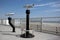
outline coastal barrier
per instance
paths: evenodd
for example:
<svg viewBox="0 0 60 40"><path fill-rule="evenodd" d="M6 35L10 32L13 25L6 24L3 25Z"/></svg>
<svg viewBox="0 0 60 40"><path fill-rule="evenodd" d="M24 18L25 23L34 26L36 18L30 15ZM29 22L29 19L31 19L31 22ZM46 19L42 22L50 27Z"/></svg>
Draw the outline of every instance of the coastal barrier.
<svg viewBox="0 0 60 40"><path fill-rule="evenodd" d="M58 32L60 35L60 17L41 17L39 18L30 18L29 23L30 25L29 26L31 30L34 30L40 32L48 32L57 34ZM13 26L14 24L16 28L21 28L25 29L26 27L26 18L13 18L12 20ZM4 19L0 19L0 25L2 25L9 26L8 19L6 18Z"/></svg>

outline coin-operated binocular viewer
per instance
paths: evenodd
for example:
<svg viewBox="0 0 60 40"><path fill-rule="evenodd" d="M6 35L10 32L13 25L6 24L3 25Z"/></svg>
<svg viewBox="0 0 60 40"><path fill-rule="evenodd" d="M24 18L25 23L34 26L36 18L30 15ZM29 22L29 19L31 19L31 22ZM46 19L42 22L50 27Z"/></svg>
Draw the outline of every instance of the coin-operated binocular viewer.
<svg viewBox="0 0 60 40"><path fill-rule="evenodd" d="M26 32L25 33L20 35L20 37L27 38L31 38L35 36L29 32L29 16L30 12L29 8L31 8L35 5L27 5L23 7L27 8L26 11Z"/></svg>
<svg viewBox="0 0 60 40"><path fill-rule="evenodd" d="M9 24L12 28L12 32L15 32L15 27L12 23L12 17L10 16L14 15L14 13L10 13L5 15L8 16L8 22Z"/></svg>

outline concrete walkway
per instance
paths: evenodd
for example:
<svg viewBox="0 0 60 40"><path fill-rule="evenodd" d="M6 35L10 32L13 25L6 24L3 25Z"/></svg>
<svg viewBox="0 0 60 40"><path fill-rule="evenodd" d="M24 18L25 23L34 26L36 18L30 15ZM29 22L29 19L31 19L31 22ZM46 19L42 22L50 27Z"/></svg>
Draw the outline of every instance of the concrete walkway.
<svg viewBox="0 0 60 40"><path fill-rule="evenodd" d="M44 33L33 31L33 34L36 36L33 38L22 38L20 37L21 33L21 29L20 28L16 28L16 32L15 33L11 32L12 30L13 29L9 26L4 26L0 25L0 40L60 40L60 36L58 36L50 34Z"/></svg>

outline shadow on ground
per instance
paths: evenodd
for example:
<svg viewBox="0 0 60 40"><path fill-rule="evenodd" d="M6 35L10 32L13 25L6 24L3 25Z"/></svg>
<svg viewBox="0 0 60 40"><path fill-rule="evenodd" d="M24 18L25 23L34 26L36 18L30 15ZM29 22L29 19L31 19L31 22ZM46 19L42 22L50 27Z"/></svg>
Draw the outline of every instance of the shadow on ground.
<svg viewBox="0 0 60 40"><path fill-rule="evenodd" d="M8 31L0 31L0 32L2 35L6 35L18 37L20 38L20 34L16 34L16 32Z"/></svg>

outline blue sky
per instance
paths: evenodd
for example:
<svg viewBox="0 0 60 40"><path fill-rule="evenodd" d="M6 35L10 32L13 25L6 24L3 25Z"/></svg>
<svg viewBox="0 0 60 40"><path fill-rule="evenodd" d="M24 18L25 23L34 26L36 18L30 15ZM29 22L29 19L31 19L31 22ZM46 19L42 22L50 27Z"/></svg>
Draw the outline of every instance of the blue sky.
<svg viewBox="0 0 60 40"><path fill-rule="evenodd" d="M24 5L29 4L35 4L35 6L34 7L29 10L31 10L30 17L60 17L60 0L0 0L0 18L6 18L8 16L5 16L5 14L10 13L15 13L13 17L16 18L25 18L26 17L26 13L25 12L26 8L24 8Z"/></svg>

